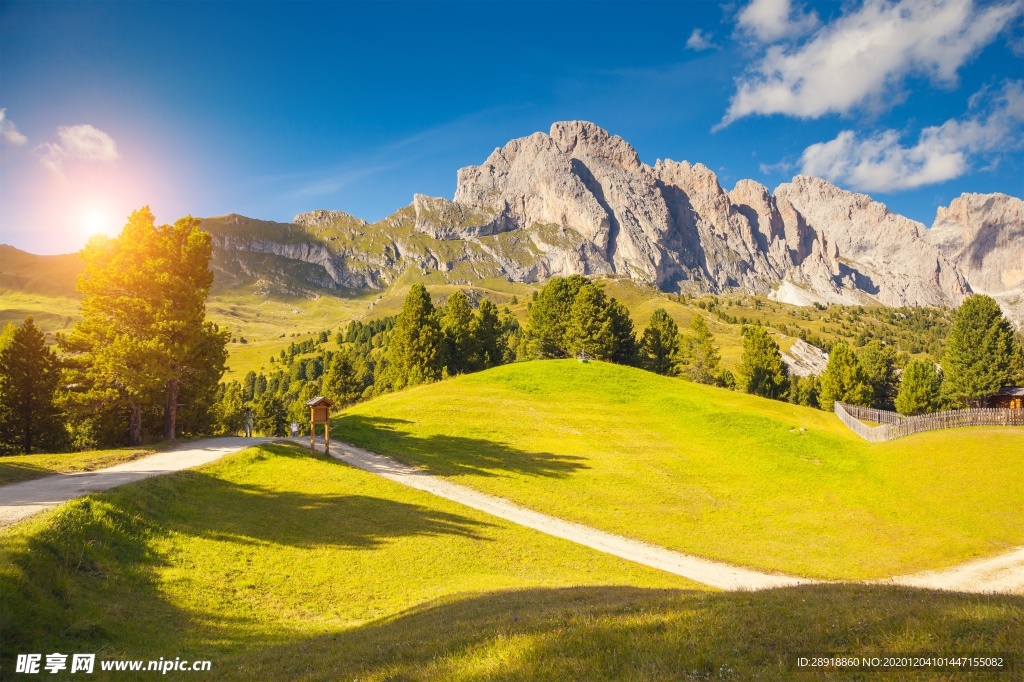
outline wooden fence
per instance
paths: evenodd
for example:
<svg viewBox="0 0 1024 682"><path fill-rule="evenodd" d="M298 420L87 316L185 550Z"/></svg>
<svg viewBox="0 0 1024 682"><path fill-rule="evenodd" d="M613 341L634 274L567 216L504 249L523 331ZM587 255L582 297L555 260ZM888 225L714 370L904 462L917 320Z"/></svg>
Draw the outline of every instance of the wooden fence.
<svg viewBox="0 0 1024 682"><path fill-rule="evenodd" d="M1024 426L1024 409L988 408L976 408L938 412L930 414L906 417L895 412L857 406L836 402L833 410L845 425L869 442L882 442L925 431L972 426ZM875 427L870 427L859 420L865 420L880 423Z"/></svg>

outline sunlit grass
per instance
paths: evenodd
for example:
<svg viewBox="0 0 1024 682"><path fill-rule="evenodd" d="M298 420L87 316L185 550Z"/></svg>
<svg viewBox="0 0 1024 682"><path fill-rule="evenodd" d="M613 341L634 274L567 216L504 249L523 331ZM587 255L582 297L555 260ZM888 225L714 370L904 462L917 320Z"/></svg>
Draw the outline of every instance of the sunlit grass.
<svg viewBox="0 0 1024 682"><path fill-rule="evenodd" d="M763 569L824 578L876 578L947 566L976 556L996 554L1024 542L1024 429L996 427L931 432L882 444L868 444L853 434L832 414L607 364L547 361L515 364L374 399L347 410L335 420L332 436L427 468L430 472L552 515L686 552Z"/></svg>
<svg viewBox="0 0 1024 682"><path fill-rule="evenodd" d="M464 592L611 585L696 588L692 582L526 529L338 463L295 446L277 444L248 449L212 465L147 480L73 502L21 524L0 531L0 620L5 623L4 658L17 651L114 651L137 656L197 651L212 656L294 642L335 633Z"/></svg>
<svg viewBox="0 0 1024 682"><path fill-rule="evenodd" d="M1024 601L1021 597L961 595L882 586L812 586L754 593L722 593L702 589L685 580L537 533L284 444L253 448L197 470L158 477L77 501L0 532L0 664L9 669L13 653L29 651L98 652L101 659L152 659L167 655L213 661L212 680L503 679L545 680L791 679L793 658L800 653L996 652L1024 656ZM151 679L153 673L117 673L117 679ZM906 679L873 673L871 679Z"/></svg>

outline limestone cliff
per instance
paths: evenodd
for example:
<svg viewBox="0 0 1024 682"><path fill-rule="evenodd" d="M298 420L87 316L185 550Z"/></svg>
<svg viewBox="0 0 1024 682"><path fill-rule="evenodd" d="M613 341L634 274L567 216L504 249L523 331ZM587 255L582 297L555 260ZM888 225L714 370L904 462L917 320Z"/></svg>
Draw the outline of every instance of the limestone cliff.
<svg viewBox="0 0 1024 682"><path fill-rule="evenodd" d="M1024 288L1023 201L1002 195L965 195L940 212L933 230L892 212L866 195L847 192L819 178L799 176L772 191L757 182L743 179L727 192L709 167L662 159L649 167L626 141L589 122L556 122L547 134L538 132L495 149L481 165L460 169L453 199L415 195L410 206L373 225L340 211L314 211L296 216L292 224L266 223L233 215L204 222L213 235L221 270L257 274L260 267L271 267L284 278L290 266L304 288L375 289L386 287L409 268L442 275L445 281L467 283L491 276L530 283L565 274L624 276L668 291L751 292L802 305L813 302L876 303L893 306L956 305L973 288L999 296L1011 309Z"/></svg>

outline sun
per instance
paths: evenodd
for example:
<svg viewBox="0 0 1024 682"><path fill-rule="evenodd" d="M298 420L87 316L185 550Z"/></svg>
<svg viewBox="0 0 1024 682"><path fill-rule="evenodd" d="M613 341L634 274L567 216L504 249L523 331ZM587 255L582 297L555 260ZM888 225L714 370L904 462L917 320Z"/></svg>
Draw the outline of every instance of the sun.
<svg viewBox="0 0 1024 682"><path fill-rule="evenodd" d="M106 234L112 224L109 212L96 207L92 207L82 211L79 217L79 228L84 237L89 238L97 234Z"/></svg>

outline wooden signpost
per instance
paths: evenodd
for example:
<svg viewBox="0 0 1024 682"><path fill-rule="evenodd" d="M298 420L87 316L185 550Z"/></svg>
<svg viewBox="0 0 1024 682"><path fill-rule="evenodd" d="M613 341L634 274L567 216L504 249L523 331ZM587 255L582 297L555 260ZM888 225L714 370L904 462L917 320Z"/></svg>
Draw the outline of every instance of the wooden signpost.
<svg viewBox="0 0 1024 682"><path fill-rule="evenodd" d="M310 407L311 413L310 446L310 454L314 453L315 434L317 425L324 424L325 448L325 454L329 454L329 426L330 408L334 405L331 401L319 395L306 403Z"/></svg>

